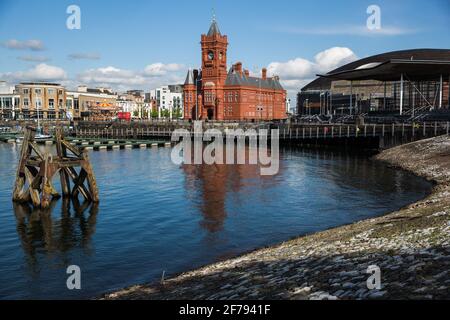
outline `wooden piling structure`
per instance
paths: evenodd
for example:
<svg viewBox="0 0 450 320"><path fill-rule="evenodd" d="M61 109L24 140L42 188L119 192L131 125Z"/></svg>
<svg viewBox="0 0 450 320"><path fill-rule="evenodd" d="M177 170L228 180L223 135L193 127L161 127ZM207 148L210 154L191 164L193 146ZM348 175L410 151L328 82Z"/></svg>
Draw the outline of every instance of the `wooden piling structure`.
<svg viewBox="0 0 450 320"><path fill-rule="evenodd" d="M35 141L36 128L27 127L25 132L18 166L13 194L13 202L31 202L34 207L48 208L52 199L60 197L53 185L53 177L59 172L62 194L66 198L76 198L80 194L88 201L96 203L99 202L99 195L95 177L89 158L87 150L80 148L74 146L64 139L63 133L61 128L56 128L56 146L57 154L53 155L49 153L43 154ZM73 186L71 189L71 181Z"/></svg>

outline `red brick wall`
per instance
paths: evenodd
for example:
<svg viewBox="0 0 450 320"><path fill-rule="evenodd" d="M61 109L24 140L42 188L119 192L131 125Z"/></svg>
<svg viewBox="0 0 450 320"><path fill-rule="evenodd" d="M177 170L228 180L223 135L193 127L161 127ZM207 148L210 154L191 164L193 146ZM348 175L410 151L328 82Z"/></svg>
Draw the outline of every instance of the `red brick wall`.
<svg viewBox="0 0 450 320"><path fill-rule="evenodd" d="M199 93L199 114L201 119L208 119L208 110L213 113L213 120L263 120L286 119L286 90L278 90L262 89L253 87L237 86L226 86L225 83L227 75L227 51L228 41L227 36L215 35L211 36L201 35L202 61L202 89ZM195 99L192 101L186 98L193 92L195 97L195 85L188 85L184 87L185 101L185 119L192 119L192 111L195 106ZM237 72L242 73L247 73L242 67L242 62L235 65ZM264 79L267 75L267 71L264 69L262 75Z"/></svg>

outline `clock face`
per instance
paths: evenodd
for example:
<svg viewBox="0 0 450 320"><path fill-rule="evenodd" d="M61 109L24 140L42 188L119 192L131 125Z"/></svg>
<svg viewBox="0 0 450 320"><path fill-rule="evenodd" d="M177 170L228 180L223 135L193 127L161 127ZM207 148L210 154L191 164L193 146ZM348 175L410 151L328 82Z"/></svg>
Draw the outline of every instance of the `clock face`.
<svg viewBox="0 0 450 320"><path fill-rule="evenodd" d="M208 58L209 60L213 60L214 58L214 54L211 50L209 53L208 51Z"/></svg>

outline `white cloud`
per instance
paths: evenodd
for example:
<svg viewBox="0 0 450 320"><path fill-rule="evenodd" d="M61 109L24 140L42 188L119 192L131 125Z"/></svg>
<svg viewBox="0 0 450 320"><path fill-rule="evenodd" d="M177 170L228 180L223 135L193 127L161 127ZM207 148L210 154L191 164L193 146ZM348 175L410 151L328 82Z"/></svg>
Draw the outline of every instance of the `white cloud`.
<svg viewBox="0 0 450 320"><path fill-rule="evenodd" d="M68 57L71 60L98 60L101 58L99 54L93 53L71 53L73 54L69 54Z"/></svg>
<svg viewBox="0 0 450 320"><path fill-rule="evenodd" d="M5 47L9 49L24 50L40 51L45 49L42 41L38 40L31 40L21 41L14 39L12 39L7 41L2 44Z"/></svg>
<svg viewBox="0 0 450 320"><path fill-rule="evenodd" d="M297 59L290 60L286 62L273 62L269 64L268 68L268 73L274 75L278 75L285 79L305 78L310 77L315 71L315 64L312 62L302 58L295 58Z"/></svg>
<svg viewBox="0 0 450 320"><path fill-rule="evenodd" d="M59 67L49 65L42 63L30 69L25 71L9 72L0 74L0 78L9 81L7 82L30 81L56 81L66 79L67 77L65 70Z"/></svg>
<svg viewBox="0 0 450 320"><path fill-rule="evenodd" d="M184 66L180 64L173 63L169 64L158 63L147 65L144 70L144 75L153 77L154 76L162 76L168 74L169 72L173 72L180 71Z"/></svg>
<svg viewBox="0 0 450 320"><path fill-rule="evenodd" d="M42 56L20 56L16 58L19 60L29 62L46 62L50 60L50 58Z"/></svg>
<svg viewBox="0 0 450 320"><path fill-rule="evenodd" d="M333 69L351 62L357 60L357 56L349 48L341 47L334 47L318 53L312 61L300 57L284 62L273 62L268 65L268 73L271 75L278 75L283 80L301 80L314 78L317 73L322 73L330 71Z"/></svg>
<svg viewBox="0 0 450 320"><path fill-rule="evenodd" d="M295 91L295 94L298 90L298 89L306 85L310 82L310 79L305 79L301 80L300 79L296 80L280 80L281 83L284 88L289 91Z"/></svg>
<svg viewBox="0 0 450 320"><path fill-rule="evenodd" d="M326 73L341 66L357 60L358 58L351 49L344 47L333 47L316 54L313 61L308 60L300 57L284 62L274 62L270 63L267 69L270 76L276 75L280 76L281 83L288 92L289 97L294 101L295 95L299 89L315 79L317 74Z"/></svg>
<svg viewBox="0 0 450 320"><path fill-rule="evenodd" d="M79 80L84 83L89 84L106 84L110 85L119 84L140 85L146 82L143 76L136 72L129 70L120 69L112 66L109 66L104 68L90 69L83 72L78 75Z"/></svg>
<svg viewBox="0 0 450 320"><path fill-rule="evenodd" d="M354 61L359 58L353 53L353 51L348 48L344 47L334 47L323 51L319 53L315 56L315 62L317 66L317 71L322 72L328 72L338 67L349 63Z"/></svg>
<svg viewBox="0 0 450 320"><path fill-rule="evenodd" d="M93 86L110 86L119 91L131 89L143 89L148 90L166 84L171 84L182 83L184 79L180 72L182 70L184 74L183 65L173 63L169 64L155 63L146 66L143 70L136 71L132 70L122 69L112 66L102 68L90 69L78 74L77 80L82 83Z"/></svg>
<svg viewBox="0 0 450 320"><path fill-rule="evenodd" d="M113 66L89 69L82 72L72 77L68 77L65 71L61 68L42 63L28 70L23 71L0 73L0 79L12 84L24 81L57 81L69 88L74 88L79 84L85 84L94 87L110 87L117 91L125 91L131 89L140 89L149 90L163 85L184 83L185 71L183 65L173 63L167 64L159 63L151 64L140 70L133 70L123 69ZM23 61L29 57L23 57ZM34 60L34 57L28 60Z"/></svg>

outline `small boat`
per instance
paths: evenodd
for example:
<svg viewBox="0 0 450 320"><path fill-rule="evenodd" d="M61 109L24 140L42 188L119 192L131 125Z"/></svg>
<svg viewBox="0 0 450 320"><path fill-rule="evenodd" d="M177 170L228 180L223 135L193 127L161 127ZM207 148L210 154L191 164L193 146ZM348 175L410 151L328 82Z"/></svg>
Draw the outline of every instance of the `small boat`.
<svg viewBox="0 0 450 320"><path fill-rule="evenodd" d="M40 133L36 133L34 140L37 141L42 141L53 140L53 136L51 135L47 135ZM16 140L17 143L22 143L23 139L23 136L19 137L17 137Z"/></svg>
<svg viewBox="0 0 450 320"><path fill-rule="evenodd" d="M47 135L42 133L42 129L40 125L39 110L39 109L36 110L38 111L37 118L37 127L36 134L34 138L35 141L42 141L53 140L53 136L51 135ZM17 143L21 143L23 140L23 136L21 137L17 137L16 140Z"/></svg>
<svg viewBox="0 0 450 320"><path fill-rule="evenodd" d="M46 135L44 134L39 133L37 134L36 134L34 139L35 141L52 140L53 138L54 137L50 135Z"/></svg>

